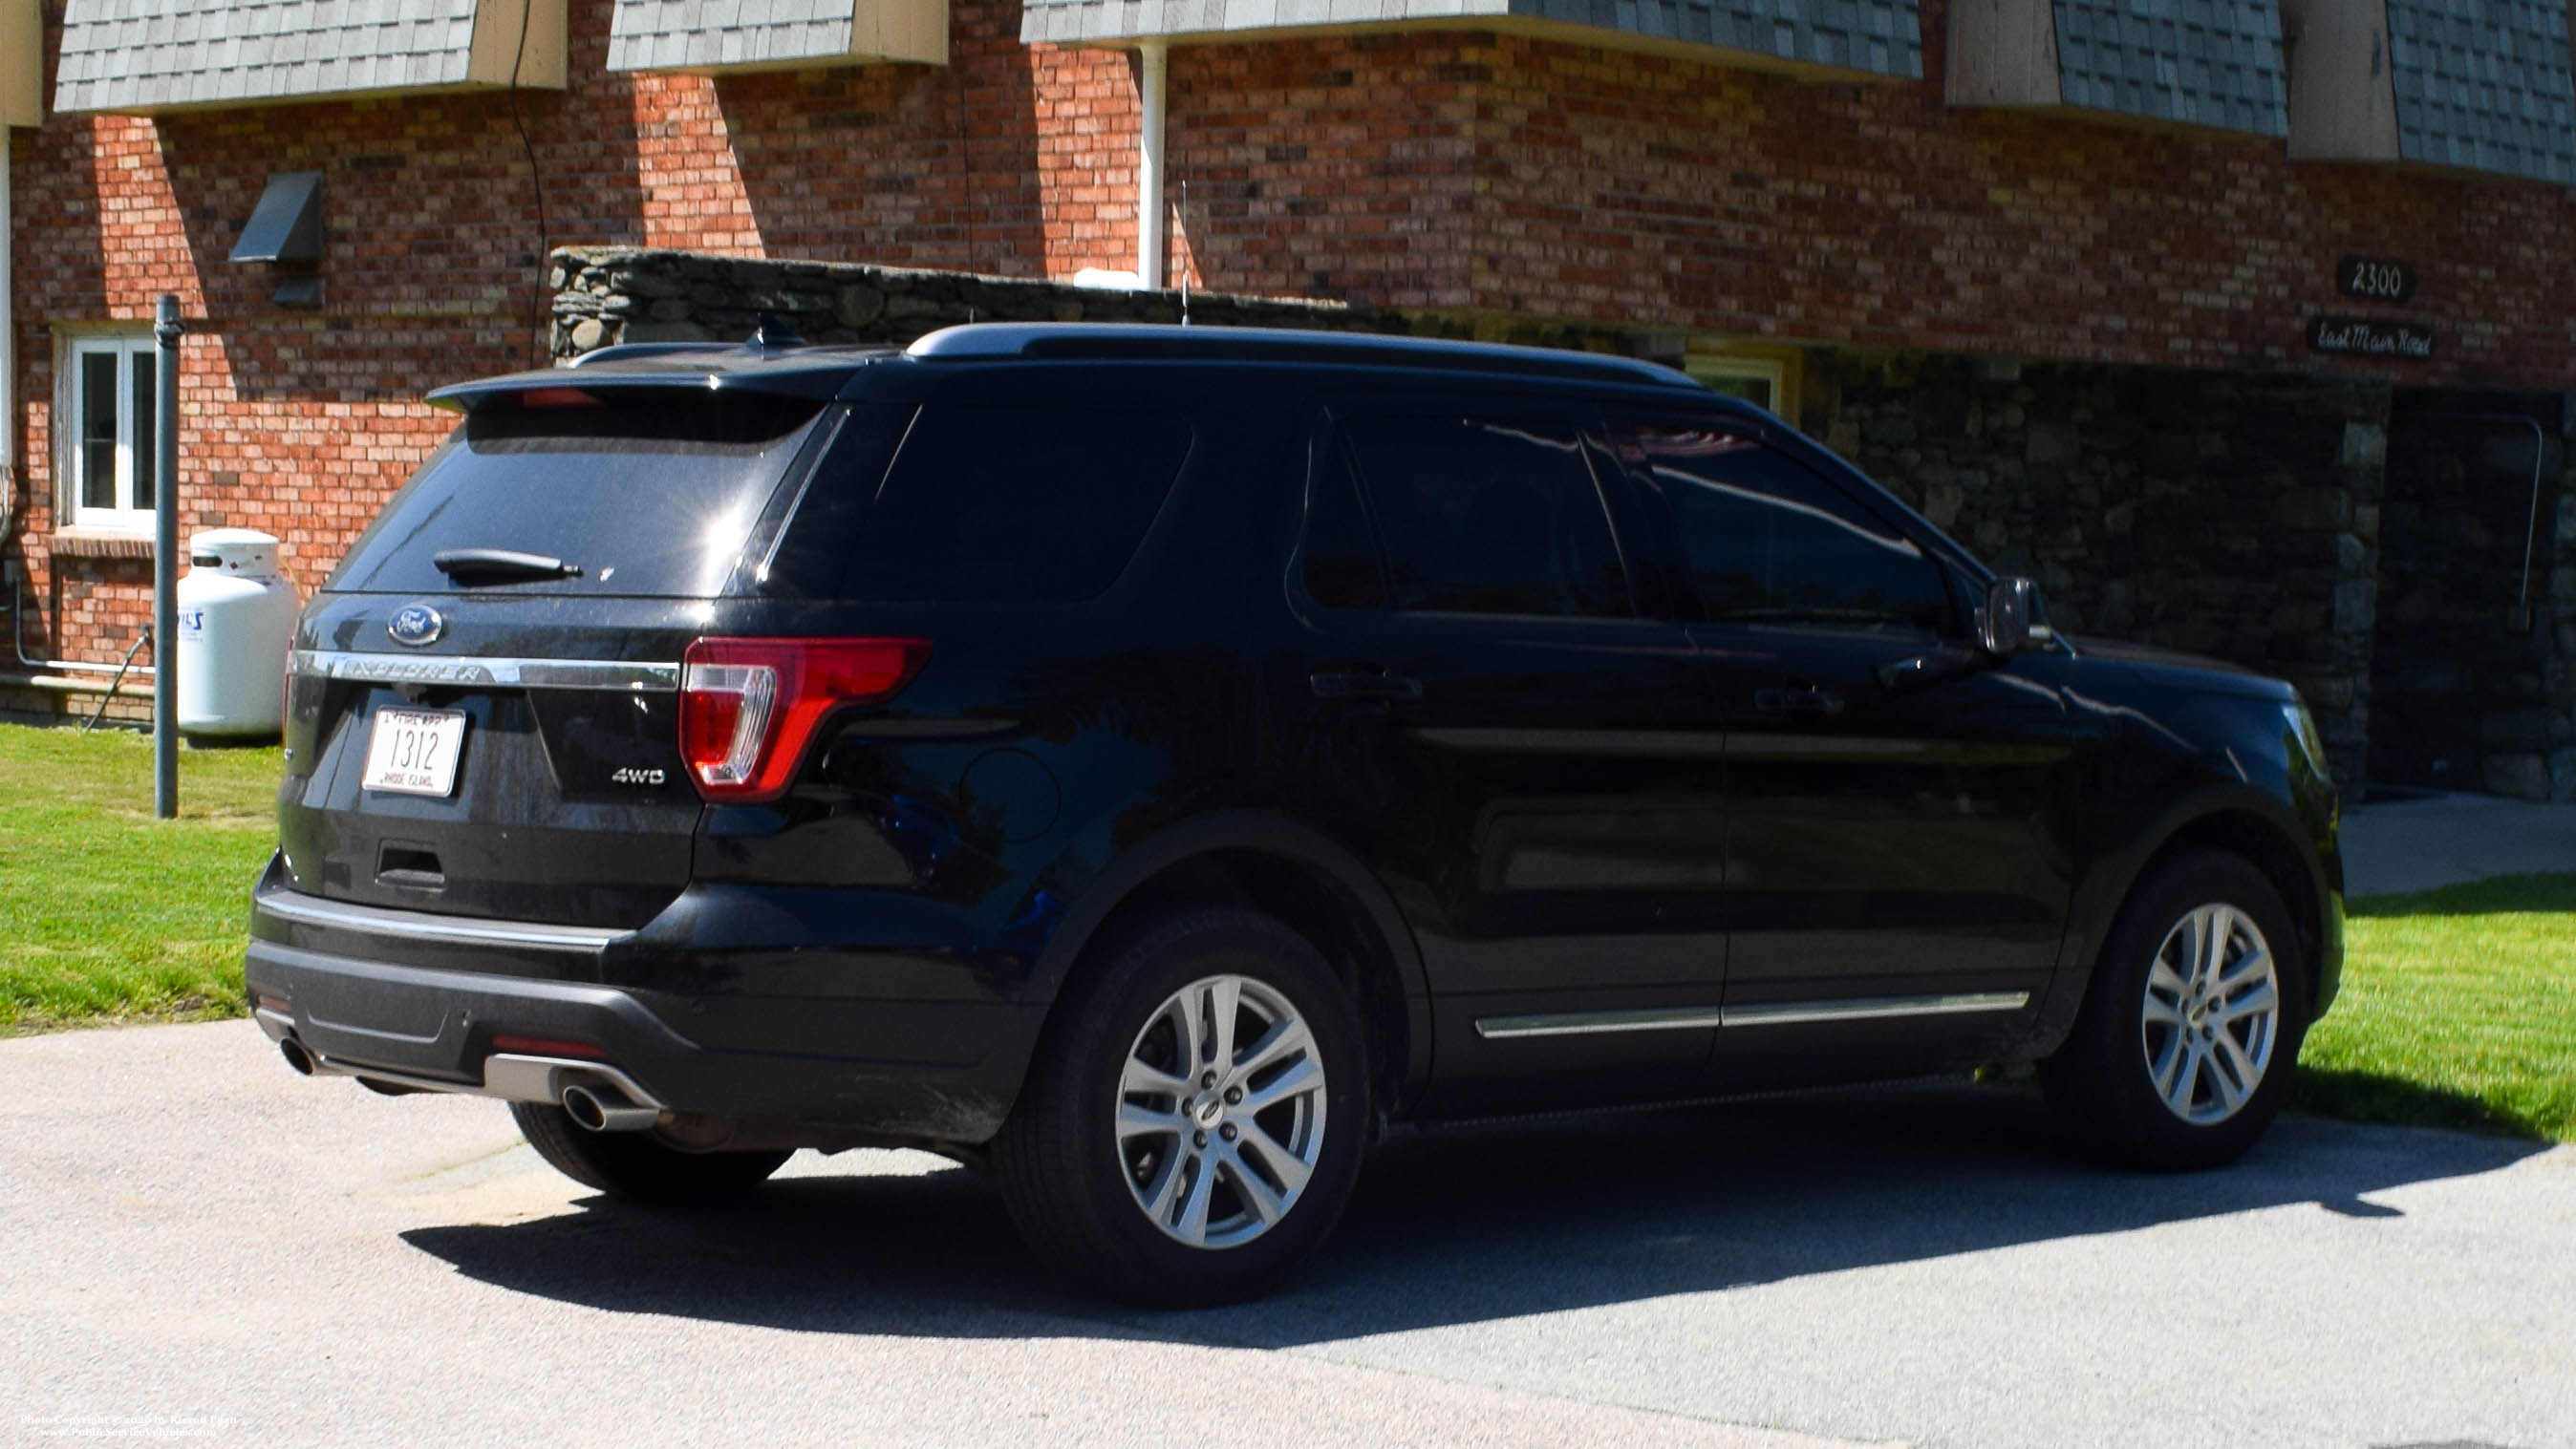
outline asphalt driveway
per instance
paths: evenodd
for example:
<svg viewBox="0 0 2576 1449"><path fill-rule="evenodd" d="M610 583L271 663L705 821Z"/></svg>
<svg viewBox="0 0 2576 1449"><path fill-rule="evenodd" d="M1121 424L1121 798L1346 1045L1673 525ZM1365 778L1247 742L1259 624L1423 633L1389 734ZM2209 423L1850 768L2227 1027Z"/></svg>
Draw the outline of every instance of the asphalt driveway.
<svg viewBox="0 0 2576 1449"><path fill-rule="evenodd" d="M1188 1316L1112 1312L1050 1292L974 1176L917 1154L804 1155L748 1206L700 1217L608 1206L542 1168L491 1103L373 1094L291 1076L246 1022L0 1041L0 1442L1114 1444L1712 1444L1764 1449L1850 1440L1968 1446L2576 1444L2576 1150L2291 1118L2239 1169L2186 1179L2103 1172L2060 1156L2033 1101L2011 1090L1942 1087L1413 1134L1386 1145L1336 1246L1281 1300Z"/></svg>

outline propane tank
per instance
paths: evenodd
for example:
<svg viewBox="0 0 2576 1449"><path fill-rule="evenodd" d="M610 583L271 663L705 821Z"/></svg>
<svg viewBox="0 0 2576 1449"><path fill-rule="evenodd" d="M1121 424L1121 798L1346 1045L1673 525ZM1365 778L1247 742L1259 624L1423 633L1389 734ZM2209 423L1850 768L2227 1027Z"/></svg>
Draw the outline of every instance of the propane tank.
<svg viewBox="0 0 2576 1449"><path fill-rule="evenodd" d="M176 585L178 636L175 652L177 726L185 734L212 736L275 736L282 729L282 676L299 600L295 586L277 570L277 538L248 529L215 529L195 533L189 540L190 569Z"/></svg>

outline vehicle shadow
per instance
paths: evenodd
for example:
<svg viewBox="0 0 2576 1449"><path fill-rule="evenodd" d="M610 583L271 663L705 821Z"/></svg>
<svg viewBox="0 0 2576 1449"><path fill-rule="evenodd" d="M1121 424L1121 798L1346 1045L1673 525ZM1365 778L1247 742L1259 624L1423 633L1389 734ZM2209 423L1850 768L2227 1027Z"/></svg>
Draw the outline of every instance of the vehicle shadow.
<svg viewBox="0 0 2576 1449"><path fill-rule="evenodd" d="M2312 1067L2301 1064L2288 1102L2292 1106L2329 1110L2346 1120L2397 1126L2471 1131L2545 1141L2550 1125L2538 1116L2506 1103L2491 1102L2466 1093L2367 1070Z"/></svg>
<svg viewBox="0 0 2576 1449"><path fill-rule="evenodd" d="M496 1287L614 1311L687 1316L812 1332L957 1336L1090 1335L1281 1347L1737 1287L2302 1203L2350 1216L2403 1216L2364 1196L2408 1184L2489 1172L2545 1149L2541 1143L2284 1118L2246 1161L2220 1173L2158 1176L2090 1166L2059 1144L2034 1093L1948 1084L1404 1133L1381 1147L1335 1239L1283 1294L1254 1305L1192 1313L1127 1312L1065 1296L1016 1241L994 1190L966 1170L780 1179L735 1208L682 1214L592 1199L578 1213L516 1224L422 1227L402 1235L413 1245Z"/></svg>

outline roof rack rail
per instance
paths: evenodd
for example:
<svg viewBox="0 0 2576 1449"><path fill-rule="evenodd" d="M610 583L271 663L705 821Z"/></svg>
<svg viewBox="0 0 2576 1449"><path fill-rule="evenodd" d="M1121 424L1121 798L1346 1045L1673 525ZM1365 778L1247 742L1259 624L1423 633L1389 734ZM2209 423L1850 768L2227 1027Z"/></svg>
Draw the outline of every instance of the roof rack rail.
<svg viewBox="0 0 2576 1449"><path fill-rule="evenodd" d="M1076 359L1332 362L1384 367L1487 372L1699 390L1703 386L1675 369L1636 359L1542 348L1353 333L1274 329L1115 323L984 323L953 326L924 335L905 350L908 356L921 360Z"/></svg>

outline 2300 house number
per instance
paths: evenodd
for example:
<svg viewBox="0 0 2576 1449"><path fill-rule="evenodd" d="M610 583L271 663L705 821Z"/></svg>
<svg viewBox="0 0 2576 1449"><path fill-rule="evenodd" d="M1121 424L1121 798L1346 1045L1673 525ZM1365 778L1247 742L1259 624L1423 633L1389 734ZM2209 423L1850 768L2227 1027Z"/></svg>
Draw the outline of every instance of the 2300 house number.
<svg viewBox="0 0 2576 1449"><path fill-rule="evenodd" d="M2382 301L2405 302L2413 296L2416 284L2414 269L2405 262L2359 257L2345 257L2337 264L2337 289L2344 295Z"/></svg>

